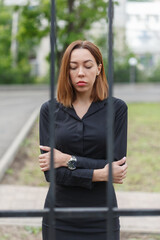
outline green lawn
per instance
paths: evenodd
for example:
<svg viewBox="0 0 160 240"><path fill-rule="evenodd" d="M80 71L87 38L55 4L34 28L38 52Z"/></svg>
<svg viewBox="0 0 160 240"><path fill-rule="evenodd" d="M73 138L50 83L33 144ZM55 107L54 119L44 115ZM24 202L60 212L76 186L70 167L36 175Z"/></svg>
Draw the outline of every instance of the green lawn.
<svg viewBox="0 0 160 240"><path fill-rule="evenodd" d="M127 157L128 167L128 173L123 185L116 185L116 190L129 191L139 191L160 192L160 103L138 103L136 104L128 104L128 153ZM46 186L47 184L42 173L39 168L38 161L39 150L38 135L38 120L26 140L24 141L13 165L7 172L6 176L3 183L10 184L16 184L40 186Z"/></svg>
<svg viewBox="0 0 160 240"><path fill-rule="evenodd" d="M127 157L128 165L128 172L127 177L123 185L116 187L118 190L143 191L151 191L156 192L160 191L160 103L138 103L136 104L128 104L128 153Z"/></svg>

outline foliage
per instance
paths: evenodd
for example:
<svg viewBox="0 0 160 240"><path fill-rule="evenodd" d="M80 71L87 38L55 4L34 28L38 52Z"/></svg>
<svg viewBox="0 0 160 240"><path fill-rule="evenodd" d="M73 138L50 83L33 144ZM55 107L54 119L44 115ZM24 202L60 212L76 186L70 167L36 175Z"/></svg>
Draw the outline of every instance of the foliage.
<svg viewBox="0 0 160 240"><path fill-rule="evenodd" d="M129 60L131 57L135 57L135 55L128 49L126 49L124 53L123 51L123 55L118 52L115 49L114 60L114 81L118 83L119 82L129 82L130 80L130 69Z"/></svg>
<svg viewBox="0 0 160 240"><path fill-rule="evenodd" d="M135 57L135 55L125 44L124 46L124 50L120 52L115 49L113 49L113 58L114 76L114 82L116 83L129 82L130 71L130 67L128 62L131 57ZM98 36L98 38L96 38L95 37L94 42L99 46L103 56L104 64L106 67L106 74L108 69L108 64L107 43L106 36L102 34L102 36Z"/></svg>
<svg viewBox="0 0 160 240"><path fill-rule="evenodd" d="M160 82L160 62L159 62L154 69L150 77L149 76L149 81L152 82Z"/></svg>
<svg viewBox="0 0 160 240"><path fill-rule="evenodd" d="M21 54L21 51L18 52L18 56L17 63L13 68L13 59L11 53L11 38L12 18L13 8L4 5L2 0L0 0L0 52L0 84L19 83L32 83L34 80L30 73L31 71L31 67L29 63L29 59L28 58L27 59L25 54ZM21 49L21 45L19 45L19 50ZM24 49L24 44L23 47Z"/></svg>
<svg viewBox="0 0 160 240"><path fill-rule="evenodd" d="M152 0L128 0L128 2L150 2L154 0Z"/></svg>
<svg viewBox="0 0 160 240"><path fill-rule="evenodd" d="M30 60L35 58L37 50L37 47L44 36L48 36L50 29L51 11L50 0L39 0L39 4L33 7L28 0L28 4L24 6L16 6L13 11L18 11L20 15L19 22L17 38L18 46L17 59L16 66L12 68L13 60L10 52L11 40L11 28L12 16L13 8L4 6L1 9L1 17L5 19L0 19L0 26L8 29L5 33L3 32L2 36L5 34L4 38L6 39L1 43L2 49L4 45L6 50L5 54L0 54L4 64L0 64L1 78L0 83L21 83L19 82L26 83L24 82L30 83L34 81L34 78L30 75L31 71ZM85 39L85 35L86 31L90 29L95 21L105 18L106 14L107 0L102 0L57 0L56 7L56 11L57 15L56 18L57 26L56 24L57 40L57 64L59 67L60 60L65 48L73 41L79 39ZM0 0L1 4L2 6L2 0ZM3 56L7 56L4 58Z"/></svg>
<svg viewBox="0 0 160 240"><path fill-rule="evenodd" d="M56 14L57 14L56 18L57 48L58 67L62 55L67 46L73 41L79 39L85 39L85 35L86 31L90 29L94 21L100 21L98 20L105 18L106 14L106 10L107 4L105 0L80 0L82 1L76 0L57 0L56 7ZM51 8L50 4L51 0L39 0L39 5L35 7L31 8L29 5L22 7L20 29L19 28L18 41L28 41L28 39L32 39L33 43L32 44L36 46L40 40L40 39L49 34L50 28L51 13L49 9Z"/></svg>
<svg viewBox="0 0 160 240"><path fill-rule="evenodd" d="M66 1L62 0L59 0L57 6L57 22L59 22L59 20L63 21L65 23L63 27L58 24L57 26L57 30L58 34L59 44L62 49L63 50L58 49L58 56L63 54L65 48L73 41L79 39L85 39L86 37L86 31L90 29L93 23L94 22L98 21L101 19L106 17L106 8L107 6L105 1L103 0L83 0L79 1L73 0ZM61 6L63 3L63 9ZM65 10L66 14L63 14Z"/></svg>
<svg viewBox="0 0 160 240"><path fill-rule="evenodd" d="M27 232L31 234L38 235L40 232L41 234L42 228L40 227L26 226L25 226L24 228Z"/></svg>

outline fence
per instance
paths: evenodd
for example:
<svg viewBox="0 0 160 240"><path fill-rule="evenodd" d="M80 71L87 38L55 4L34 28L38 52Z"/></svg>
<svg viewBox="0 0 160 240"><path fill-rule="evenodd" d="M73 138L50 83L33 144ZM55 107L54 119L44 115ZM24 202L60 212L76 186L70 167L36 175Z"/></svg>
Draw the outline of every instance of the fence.
<svg viewBox="0 0 160 240"><path fill-rule="evenodd" d="M106 207L90 208L55 208L55 198L50 208L46 208L42 210L0 210L0 217L10 218L15 217L42 217L48 214L50 217L50 227L49 240L56 240L55 235L54 225L55 221L55 217L60 217L64 219L73 217L78 219L88 217L100 218L104 217L108 220L106 228L107 230L107 239L114 240L112 234L112 220L115 214L119 213L119 216L160 216L160 209L118 209L112 207L112 170L113 148L113 109L112 96L113 74L113 68L112 61L113 63L112 48L113 36L112 32L113 10L113 4L112 0L109 0L108 16L109 26L108 35L109 33L108 44L108 78L110 90L109 92L108 107L109 107L108 122L110 131L108 131L107 137L109 141L106 147L108 149L109 169L109 177L108 186L106 191L108 198L108 204ZM55 2L56 1L52 0L51 15L51 87L51 95L50 110L50 122L54 122L54 117L53 113L54 105L54 95L55 63L55 15ZM50 182L50 186L55 197L55 189L54 177L55 175L53 165L53 161L51 161ZM51 124L50 129L50 133L52 133L50 137L51 155L51 159L53 159L53 153L54 141L53 137L54 133L54 126L55 125Z"/></svg>

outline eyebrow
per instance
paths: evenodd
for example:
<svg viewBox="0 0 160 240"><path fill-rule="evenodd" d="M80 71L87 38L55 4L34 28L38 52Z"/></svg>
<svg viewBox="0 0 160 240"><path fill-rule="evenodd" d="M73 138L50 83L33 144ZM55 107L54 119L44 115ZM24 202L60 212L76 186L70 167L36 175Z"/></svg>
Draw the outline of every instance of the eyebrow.
<svg viewBox="0 0 160 240"><path fill-rule="evenodd" d="M88 60L84 61L84 63L90 62L94 62L91 60ZM70 61L70 63L78 64L77 63L76 61Z"/></svg>

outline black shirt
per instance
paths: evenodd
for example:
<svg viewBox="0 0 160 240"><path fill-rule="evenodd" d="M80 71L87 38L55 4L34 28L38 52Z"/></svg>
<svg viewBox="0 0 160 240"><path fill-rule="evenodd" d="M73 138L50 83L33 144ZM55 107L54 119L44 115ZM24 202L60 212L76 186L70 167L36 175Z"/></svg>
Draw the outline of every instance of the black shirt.
<svg viewBox="0 0 160 240"><path fill-rule="evenodd" d="M73 107L65 107L56 101L55 108L55 148L63 152L77 157L77 169L72 171L65 167L56 168L56 207L101 207L106 206L107 202L106 195L106 182L92 182L93 170L102 168L107 164L106 155L107 157L106 146L106 134L108 130L106 115L107 117L108 99L97 102L92 102L86 114L85 114L81 120L77 115ZM127 105L121 100L113 97L114 113L114 161L119 160L125 156L126 156L127 140ZM94 219L86 219L80 224L78 220L73 219L65 221L61 219L57 219L56 224L56 228L76 231L80 228L84 231L105 231L106 225L105 219L98 220ZM49 146L49 101L42 105L40 113L40 145ZM49 206L50 201L52 201L50 191L50 189L46 199L45 207ZM114 192L113 202L113 206L117 206L116 197ZM49 173L48 170L45 174L46 180L49 181ZM119 226L117 219L115 221L115 231ZM43 223L48 225L48 219L44 217Z"/></svg>

